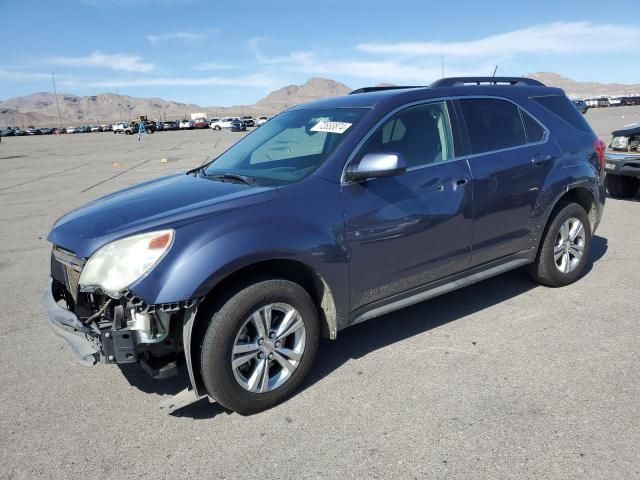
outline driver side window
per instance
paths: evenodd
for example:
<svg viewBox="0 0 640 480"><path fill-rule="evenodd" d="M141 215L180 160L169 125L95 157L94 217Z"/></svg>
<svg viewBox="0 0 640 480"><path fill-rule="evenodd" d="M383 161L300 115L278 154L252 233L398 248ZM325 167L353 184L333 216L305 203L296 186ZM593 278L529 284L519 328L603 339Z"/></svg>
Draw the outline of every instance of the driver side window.
<svg viewBox="0 0 640 480"><path fill-rule="evenodd" d="M452 136L446 102L437 102L408 108L397 113L391 117L371 135L361 149L357 157L357 161L369 153L398 153L404 156L408 168L418 167L449 160L454 157Z"/></svg>

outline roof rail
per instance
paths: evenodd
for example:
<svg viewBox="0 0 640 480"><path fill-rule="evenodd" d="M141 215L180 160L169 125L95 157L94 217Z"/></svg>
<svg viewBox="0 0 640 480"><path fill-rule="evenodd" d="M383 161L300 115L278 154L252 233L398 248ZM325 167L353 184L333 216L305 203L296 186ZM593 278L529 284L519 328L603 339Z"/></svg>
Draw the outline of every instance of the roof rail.
<svg viewBox="0 0 640 480"><path fill-rule="evenodd" d="M451 77L449 78L444 78L436 81L431 84L431 87L446 87L470 85L479 85L483 84L496 85L502 84L515 85L540 86L545 86L544 84L534 79L522 77Z"/></svg>
<svg viewBox="0 0 640 480"><path fill-rule="evenodd" d="M422 88L427 88L424 86L398 86L392 85L394 86L383 86L365 87L354 90L348 94L356 94L374 92L378 91L393 90L401 89Z"/></svg>

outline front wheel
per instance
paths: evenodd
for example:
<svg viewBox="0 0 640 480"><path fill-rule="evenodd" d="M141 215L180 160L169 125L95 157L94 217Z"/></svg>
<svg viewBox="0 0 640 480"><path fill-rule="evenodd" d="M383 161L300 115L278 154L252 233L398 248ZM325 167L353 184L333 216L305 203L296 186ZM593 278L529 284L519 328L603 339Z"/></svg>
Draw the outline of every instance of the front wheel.
<svg viewBox="0 0 640 480"><path fill-rule="evenodd" d="M534 279L543 284L554 287L565 286L577 280L582 272L589 257L591 241L591 227L587 213L581 206L575 203L569 203L559 210L555 216L550 221L546 230L535 262L530 267L529 272Z"/></svg>
<svg viewBox="0 0 640 480"><path fill-rule="evenodd" d="M306 290L294 282L278 279L256 282L233 295L219 310L210 313L210 324L204 337L201 354L202 378L208 392L220 405L242 414L251 414L267 409L288 398L300 385L313 363L319 340L319 319L316 307Z"/></svg>
<svg viewBox="0 0 640 480"><path fill-rule="evenodd" d="M606 188L610 195L615 198L631 198L636 194L640 186L640 179L635 177L611 174L607 172L605 179Z"/></svg>

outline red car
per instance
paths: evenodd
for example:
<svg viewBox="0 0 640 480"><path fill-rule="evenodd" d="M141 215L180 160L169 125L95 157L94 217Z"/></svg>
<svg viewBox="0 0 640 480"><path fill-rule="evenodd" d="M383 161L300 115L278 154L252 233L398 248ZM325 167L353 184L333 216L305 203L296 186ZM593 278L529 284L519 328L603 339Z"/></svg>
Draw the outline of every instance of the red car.
<svg viewBox="0 0 640 480"><path fill-rule="evenodd" d="M207 119L203 118L198 118L193 121L193 128L196 129L201 129L208 128L209 126Z"/></svg>

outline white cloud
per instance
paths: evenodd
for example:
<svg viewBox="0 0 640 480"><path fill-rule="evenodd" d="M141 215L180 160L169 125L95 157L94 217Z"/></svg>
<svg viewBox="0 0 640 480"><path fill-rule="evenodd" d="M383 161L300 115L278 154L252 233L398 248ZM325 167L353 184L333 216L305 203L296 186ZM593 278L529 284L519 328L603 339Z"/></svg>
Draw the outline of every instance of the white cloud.
<svg viewBox="0 0 640 480"><path fill-rule="evenodd" d="M175 32L170 32L159 34L151 34L146 37L151 44L156 45L161 42L168 41L190 41L205 40L209 35L211 33L220 31L217 29L211 29L201 32L189 32L185 31Z"/></svg>
<svg viewBox="0 0 640 480"><path fill-rule="evenodd" d="M430 41L426 42L374 43L362 43L355 46L359 50L366 53L398 55L411 57L430 56L461 57L486 57L525 54L556 54L597 53L625 50L630 51L640 43L640 27L606 24L596 24L588 22L555 22L550 24L532 26L527 28L498 34L475 40L455 42Z"/></svg>
<svg viewBox="0 0 640 480"><path fill-rule="evenodd" d="M268 68L285 70L291 72L323 76L333 78L337 76L358 78L373 83L391 82L396 83L410 83L422 85L427 84L441 76L442 69L439 58L428 61L407 61L384 58L379 59L343 58L330 57L321 55L314 52L292 52L288 54L279 56L267 56L260 50L259 45L263 39L256 39L249 40L248 45L258 63ZM475 65L467 65L463 68L448 67L446 73L450 76L475 75L489 75L494 67L484 61Z"/></svg>
<svg viewBox="0 0 640 480"><path fill-rule="evenodd" d="M18 81L23 80L42 80L51 79L51 73L37 73L20 71L12 70L8 70L0 69L0 78L10 80L14 80Z"/></svg>
<svg viewBox="0 0 640 480"><path fill-rule="evenodd" d="M260 88L272 88L282 85L283 81L268 74L257 73L249 75L236 77L222 77L218 76L202 77L169 77L126 79L119 79L99 81L88 84L97 88L116 88L139 87L176 86L186 87L213 86L249 87Z"/></svg>
<svg viewBox="0 0 640 480"><path fill-rule="evenodd" d="M106 68L114 70L143 73L150 72L155 66L150 63L143 63L140 57L124 54L106 54L99 51L96 51L85 57L54 57L50 62L59 65L81 67L91 67Z"/></svg>
<svg viewBox="0 0 640 480"><path fill-rule="evenodd" d="M198 64L193 67L195 70L202 71L211 71L232 70L238 68L238 66L230 64L217 62L203 62Z"/></svg>

